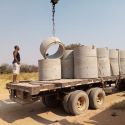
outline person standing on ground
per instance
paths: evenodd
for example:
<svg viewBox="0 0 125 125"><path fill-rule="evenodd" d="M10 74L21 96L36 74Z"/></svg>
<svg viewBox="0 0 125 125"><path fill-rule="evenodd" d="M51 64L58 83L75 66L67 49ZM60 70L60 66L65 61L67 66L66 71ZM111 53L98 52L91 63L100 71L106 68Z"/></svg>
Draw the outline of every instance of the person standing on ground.
<svg viewBox="0 0 125 125"><path fill-rule="evenodd" d="M20 49L18 45L16 45L15 47L14 45L13 58L14 56L13 65L13 83L16 83L17 81L17 77L20 73L20 56L19 51Z"/></svg>

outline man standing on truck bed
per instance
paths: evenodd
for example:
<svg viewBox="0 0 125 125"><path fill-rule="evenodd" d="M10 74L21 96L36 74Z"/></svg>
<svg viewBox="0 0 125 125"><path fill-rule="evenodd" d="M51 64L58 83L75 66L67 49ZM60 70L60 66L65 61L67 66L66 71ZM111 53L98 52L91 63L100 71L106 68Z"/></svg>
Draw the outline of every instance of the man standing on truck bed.
<svg viewBox="0 0 125 125"><path fill-rule="evenodd" d="M13 57L14 57L13 64L13 83L16 83L17 81L17 75L19 75L20 71L20 56L19 51L20 49L18 45L16 45L14 46Z"/></svg>

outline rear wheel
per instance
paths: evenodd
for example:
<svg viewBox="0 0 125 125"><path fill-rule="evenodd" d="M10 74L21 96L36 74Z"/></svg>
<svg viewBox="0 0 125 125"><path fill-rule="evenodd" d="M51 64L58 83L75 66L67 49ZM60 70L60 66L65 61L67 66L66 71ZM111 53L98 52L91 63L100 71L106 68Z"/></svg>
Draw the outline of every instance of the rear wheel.
<svg viewBox="0 0 125 125"><path fill-rule="evenodd" d="M59 100L57 100L57 96L55 95L45 95L43 96L42 97L42 101L45 106L50 107L57 107L59 104Z"/></svg>
<svg viewBox="0 0 125 125"><path fill-rule="evenodd" d="M98 109L102 107L104 105L105 99L105 93L103 89L99 88L93 88L90 93L89 95L90 107L90 108L94 109Z"/></svg>
<svg viewBox="0 0 125 125"><path fill-rule="evenodd" d="M73 92L75 91L71 92L70 92L64 96L62 104L63 104L63 107L65 111L66 112L70 114L69 103L69 99L72 93L75 93ZM76 91L75 92L80 92L82 90L78 90Z"/></svg>
<svg viewBox="0 0 125 125"><path fill-rule="evenodd" d="M69 104L68 102L70 113L73 115L78 115L84 113L84 111L88 109L89 103L88 95L83 91L76 91L72 93L69 99Z"/></svg>
<svg viewBox="0 0 125 125"><path fill-rule="evenodd" d="M86 92L89 97L91 91L93 88L91 88L86 91Z"/></svg>
<svg viewBox="0 0 125 125"><path fill-rule="evenodd" d="M125 81L125 80L120 80L122 81L118 82L117 86L118 90L123 91L125 90L125 83L124 85Z"/></svg>
<svg viewBox="0 0 125 125"><path fill-rule="evenodd" d="M70 111L68 105L69 97L70 97L72 92L69 93L64 96L62 104L63 104L63 109L64 107L65 112L70 113Z"/></svg>

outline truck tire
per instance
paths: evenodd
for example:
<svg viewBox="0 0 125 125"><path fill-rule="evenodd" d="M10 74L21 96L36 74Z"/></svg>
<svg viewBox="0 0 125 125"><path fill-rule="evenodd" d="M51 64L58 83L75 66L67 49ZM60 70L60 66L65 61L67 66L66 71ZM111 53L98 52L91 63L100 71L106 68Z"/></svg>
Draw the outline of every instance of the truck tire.
<svg viewBox="0 0 125 125"><path fill-rule="evenodd" d="M120 80L122 81L118 82L117 87L119 91L124 91L125 89L125 83L124 85L125 81L125 80Z"/></svg>
<svg viewBox="0 0 125 125"><path fill-rule="evenodd" d="M86 92L89 97L91 91L93 88L91 88L86 91ZM95 87L94 89L97 88L99 87Z"/></svg>
<svg viewBox="0 0 125 125"><path fill-rule="evenodd" d="M86 91L86 92L89 97L91 91L93 88L91 88Z"/></svg>
<svg viewBox="0 0 125 125"><path fill-rule="evenodd" d="M68 102L69 104L69 99L72 93L73 93L75 92L70 92L64 96L62 104L63 104L63 107L66 113L67 112L69 115L70 113L69 106ZM76 90L78 91L74 91L76 92L80 92L82 90Z"/></svg>
<svg viewBox="0 0 125 125"><path fill-rule="evenodd" d="M68 93L68 94L64 96L62 104L63 104L63 109L64 107L65 112L70 113L70 111L68 105L69 97L70 97L72 92Z"/></svg>
<svg viewBox="0 0 125 125"><path fill-rule="evenodd" d="M45 98L45 96L42 96L40 99L41 102L45 105L46 105Z"/></svg>
<svg viewBox="0 0 125 125"><path fill-rule="evenodd" d="M84 111L88 109L89 105L89 99L87 94L85 93L87 92L81 91L76 91L72 93L69 99L68 106L69 104L70 113L73 115L79 115L83 113L84 113Z"/></svg>
<svg viewBox="0 0 125 125"><path fill-rule="evenodd" d="M42 96L42 101L45 106L50 107L57 107L59 104L59 100L57 100L56 95L49 95L45 96L46 95Z"/></svg>
<svg viewBox="0 0 125 125"><path fill-rule="evenodd" d="M94 109L98 109L102 107L104 105L105 99L105 93L103 89L99 88L93 88L90 93L89 96L89 103L90 101L89 105L90 103L90 108Z"/></svg>

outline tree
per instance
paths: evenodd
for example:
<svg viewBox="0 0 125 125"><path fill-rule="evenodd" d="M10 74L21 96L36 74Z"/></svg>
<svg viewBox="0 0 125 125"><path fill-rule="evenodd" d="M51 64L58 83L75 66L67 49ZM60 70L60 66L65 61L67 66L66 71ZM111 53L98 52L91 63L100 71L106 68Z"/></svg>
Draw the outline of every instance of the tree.
<svg viewBox="0 0 125 125"><path fill-rule="evenodd" d="M2 64L0 67L0 74L7 73L5 74L10 73L12 72L12 67L8 64Z"/></svg>
<svg viewBox="0 0 125 125"><path fill-rule="evenodd" d="M74 43L76 44L70 44L65 46L65 49L68 50L73 50L78 47L82 46L82 44L78 43Z"/></svg>
<svg viewBox="0 0 125 125"><path fill-rule="evenodd" d="M22 64L20 70L20 71L24 73L25 71L25 73L38 72L38 66L25 64ZM12 65L7 64L3 64L1 65L0 66L0 74L5 74L12 73L12 68L13 70Z"/></svg>

